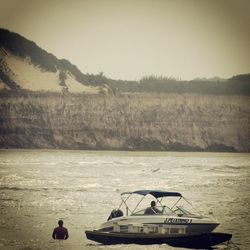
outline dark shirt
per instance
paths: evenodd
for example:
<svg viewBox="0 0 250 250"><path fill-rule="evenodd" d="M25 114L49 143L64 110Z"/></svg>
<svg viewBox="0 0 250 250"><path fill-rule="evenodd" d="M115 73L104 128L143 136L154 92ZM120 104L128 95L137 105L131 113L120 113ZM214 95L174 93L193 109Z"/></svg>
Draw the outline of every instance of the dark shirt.
<svg viewBox="0 0 250 250"><path fill-rule="evenodd" d="M53 232L52 237L54 239L66 240L69 237L67 228L66 228L62 226L59 226L55 228Z"/></svg>
<svg viewBox="0 0 250 250"><path fill-rule="evenodd" d="M144 214L146 215L150 215L161 214L162 212L155 207L149 207L145 210Z"/></svg>

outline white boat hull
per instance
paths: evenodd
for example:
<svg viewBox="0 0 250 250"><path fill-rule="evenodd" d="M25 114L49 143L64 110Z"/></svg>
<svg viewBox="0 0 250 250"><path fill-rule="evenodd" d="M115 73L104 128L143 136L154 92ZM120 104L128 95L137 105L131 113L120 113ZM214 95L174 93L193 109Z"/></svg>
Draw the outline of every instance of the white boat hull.
<svg viewBox="0 0 250 250"><path fill-rule="evenodd" d="M179 234L177 233L188 234L207 233L212 232L219 224L215 221L208 218L198 218L180 217L161 215L153 215L151 216L125 216L112 219L102 224L99 229L106 231L125 232L129 232L129 228L133 233L133 227L135 231L137 230L142 232L147 230L151 225L151 230L165 230L165 231L169 230L169 234L174 233ZM159 229L152 229L157 228Z"/></svg>

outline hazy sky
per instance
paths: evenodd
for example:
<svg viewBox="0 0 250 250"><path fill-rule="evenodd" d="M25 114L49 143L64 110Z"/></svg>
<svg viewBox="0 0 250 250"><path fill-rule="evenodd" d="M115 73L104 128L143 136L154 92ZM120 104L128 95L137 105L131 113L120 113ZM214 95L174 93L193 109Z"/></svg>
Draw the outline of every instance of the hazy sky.
<svg viewBox="0 0 250 250"><path fill-rule="evenodd" d="M139 79L143 76L152 74L157 75L171 76L183 79L191 79L197 77L211 77L218 76L227 78L237 74L250 72L250 1L246 0L122 0L77 0L0 0L0 26L20 34L33 41L46 50L59 58L66 58L76 65L84 73L96 73L103 71L106 76L117 79Z"/></svg>

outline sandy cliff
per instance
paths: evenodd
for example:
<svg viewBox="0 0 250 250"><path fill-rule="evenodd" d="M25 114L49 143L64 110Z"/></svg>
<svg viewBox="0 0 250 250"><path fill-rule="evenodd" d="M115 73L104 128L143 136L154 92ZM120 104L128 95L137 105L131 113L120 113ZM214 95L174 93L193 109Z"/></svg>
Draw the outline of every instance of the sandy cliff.
<svg viewBox="0 0 250 250"><path fill-rule="evenodd" d="M11 147L20 148L59 148L82 149L147 150L215 151L250 151L250 97L244 96L222 96L190 94L168 94L124 94L113 96L100 95L53 94L53 96L46 94L39 95L33 93L26 96L19 95L15 97L0 97L0 127L1 131L0 140L0 147L7 148Z"/></svg>

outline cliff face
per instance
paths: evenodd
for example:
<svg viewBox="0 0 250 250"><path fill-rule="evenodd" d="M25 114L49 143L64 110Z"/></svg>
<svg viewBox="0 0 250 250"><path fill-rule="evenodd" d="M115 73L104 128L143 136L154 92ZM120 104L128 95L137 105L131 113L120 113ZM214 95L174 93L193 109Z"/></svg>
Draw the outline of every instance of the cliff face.
<svg viewBox="0 0 250 250"><path fill-rule="evenodd" d="M29 96L1 97L0 102L0 147L5 148L56 148L79 149L102 149L125 150L160 150L193 151L239 151L250 152L250 97L244 96L221 96L190 94L125 94L113 96L97 95L76 95L72 94L64 95L58 94L51 96L47 94L39 95L29 94Z"/></svg>

